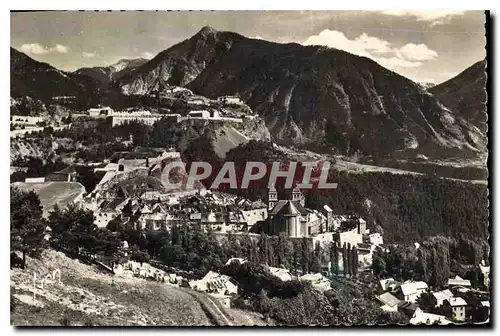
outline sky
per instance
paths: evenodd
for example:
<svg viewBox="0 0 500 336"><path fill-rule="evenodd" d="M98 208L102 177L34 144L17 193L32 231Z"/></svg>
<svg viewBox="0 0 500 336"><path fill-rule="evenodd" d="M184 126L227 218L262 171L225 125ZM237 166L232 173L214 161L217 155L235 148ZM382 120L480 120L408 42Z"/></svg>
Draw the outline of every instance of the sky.
<svg viewBox="0 0 500 336"><path fill-rule="evenodd" d="M323 45L373 59L381 65L417 82L431 82L437 84L455 76L474 63L485 58L485 14L481 11L390 11L159 11L97 12L91 11L11 12L11 46L37 60L48 63L64 71L73 71L81 67L109 65L125 58L149 58L195 34L204 26L210 26L221 31L233 31L252 38L259 38L280 43L296 42L305 45Z"/></svg>

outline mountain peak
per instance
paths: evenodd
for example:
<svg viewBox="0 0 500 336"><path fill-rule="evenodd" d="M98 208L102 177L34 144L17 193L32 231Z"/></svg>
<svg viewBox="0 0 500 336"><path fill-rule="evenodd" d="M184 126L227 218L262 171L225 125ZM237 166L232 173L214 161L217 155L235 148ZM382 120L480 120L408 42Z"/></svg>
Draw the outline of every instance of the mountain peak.
<svg viewBox="0 0 500 336"><path fill-rule="evenodd" d="M205 26L201 28L201 30L197 33L205 36L217 33L217 30L209 26Z"/></svg>

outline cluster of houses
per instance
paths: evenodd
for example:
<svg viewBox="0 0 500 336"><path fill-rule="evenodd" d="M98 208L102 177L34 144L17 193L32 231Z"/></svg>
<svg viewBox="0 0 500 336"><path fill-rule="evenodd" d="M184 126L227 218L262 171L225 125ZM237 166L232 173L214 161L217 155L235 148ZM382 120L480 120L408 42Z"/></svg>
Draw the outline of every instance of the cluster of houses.
<svg viewBox="0 0 500 336"><path fill-rule="evenodd" d="M379 280L379 287L381 294L376 297L376 301L381 309L388 312L401 312L411 317L410 324L444 324L464 322L470 318L473 310L482 307L489 307L489 294L473 288L470 280L463 279L456 275L455 277L448 279L445 289L438 291L431 291L426 283L422 281L411 281L399 282L391 278ZM418 298L424 293L431 293L435 299L435 310L432 312L423 311L418 305ZM489 266L482 265L481 268L484 273L484 285L488 286ZM434 313L445 306L451 311L451 316L446 316Z"/></svg>

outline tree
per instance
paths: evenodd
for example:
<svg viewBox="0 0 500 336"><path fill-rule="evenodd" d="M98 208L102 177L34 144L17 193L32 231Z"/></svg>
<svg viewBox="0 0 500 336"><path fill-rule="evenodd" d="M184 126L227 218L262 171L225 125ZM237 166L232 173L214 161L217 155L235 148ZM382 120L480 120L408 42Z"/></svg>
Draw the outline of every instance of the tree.
<svg viewBox="0 0 500 336"><path fill-rule="evenodd" d="M386 265L384 257L384 252L380 249L376 249L373 254L372 261L372 269L374 273L374 275L380 278L385 277L386 273Z"/></svg>
<svg viewBox="0 0 500 336"><path fill-rule="evenodd" d="M322 254L320 243L318 242L316 242L314 252L312 257L310 269L312 273L317 273L321 271L321 252Z"/></svg>
<svg viewBox="0 0 500 336"><path fill-rule="evenodd" d="M47 224L42 218L42 209L38 195L32 191L26 192L11 186L10 192L11 202L11 229L11 250L22 252L23 260L23 267L26 267L26 255L37 257L44 246L44 235Z"/></svg>
<svg viewBox="0 0 500 336"><path fill-rule="evenodd" d="M242 255L240 245L236 237L236 236L229 232L226 237L227 239L228 247L228 251L226 252L229 258L234 257L239 257Z"/></svg>
<svg viewBox="0 0 500 336"><path fill-rule="evenodd" d="M339 258L338 253L337 242L335 241L331 243L330 248L330 257L331 267L332 273L334 273L337 277L339 273L339 264L338 266Z"/></svg>
<svg viewBox="0 0 500 336"><path fill-rule="evenodd" d="M278 267L289 267L288 258L290 251L289 247L288 240L284 232L280 232L278 238L275 240L276 244L275 250L276 254L277 262Z"/></svg>
<svg viewBox="0 0 500 336"><path fill-rule="evenodd" d="M347 254L348 256L347 249L347 245L344 241L342 253L343 269L343 273L345 277L347 277L348 271L348 265Z"/></svg>
<svg viewBox="0 0 500 336"><path fill-rule="evenodd" d="M261 233L260 238L258 244L258 250L259 258L260 262L268 265L271 266L270 254L271 244L269 237L264 233Z"/></svg>
<svg viewBox="0 0 500 336"><path fill-rule="evenodd" d="M311 264L311 255L309 247L308 240L306 237L303 237L301 241L302 257L302 271L305 273L309 273Z"/></svg>
<svg viewBox="0 0 500 336"><path fill-rule="evenodd" d="M352 253L351 272L352 275L355 279L357 277L358 267L358 255L356 246L355 245L352 249Z"/></svg>
<svg viewBox="0 0 500 336"><path fill-rule="evenodd" d="M149 254L147 252L138 250L134 250L131 255L130 259L140 263L142 267L142 263L149 262L150 258Z"/></svg>
<svg viewBox="0 0 500 336"><path fill-rule="evenodd" d="M345 250L346 258L346 265L345 270L346 268L346 274L349 274L347 275L352 276L352 259L351 244L349 243L347 243L347 249Z"/></svg>
<svg viewBox="0 0 500 336"><path fill-rule="evenodd" d="M435 313L436 311L437 300L432 293L432 292L428 291L423 293L418 297L416 302L419 308L423 311L429 313Z"/></svg>

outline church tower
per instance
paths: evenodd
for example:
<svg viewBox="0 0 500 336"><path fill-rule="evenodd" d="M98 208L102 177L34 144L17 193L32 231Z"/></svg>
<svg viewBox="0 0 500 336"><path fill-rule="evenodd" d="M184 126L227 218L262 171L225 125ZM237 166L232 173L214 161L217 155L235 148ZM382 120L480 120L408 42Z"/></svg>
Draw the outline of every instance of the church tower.
<svg viewBox="0 0 500 336"><path fill-rule="evenodd" d="M300 189L296 187L296 188L293 189L292 194L292 201L298 201L302 206L303 208L305 205L305 198Z"/></svg>
<svg viewBox="0 0 500 336"><path fill-rule="evenodd" d="M278 196L277 191L273 186L270 190L269 188L268 199L268 210L272 210L278 201Z"/></svg>

